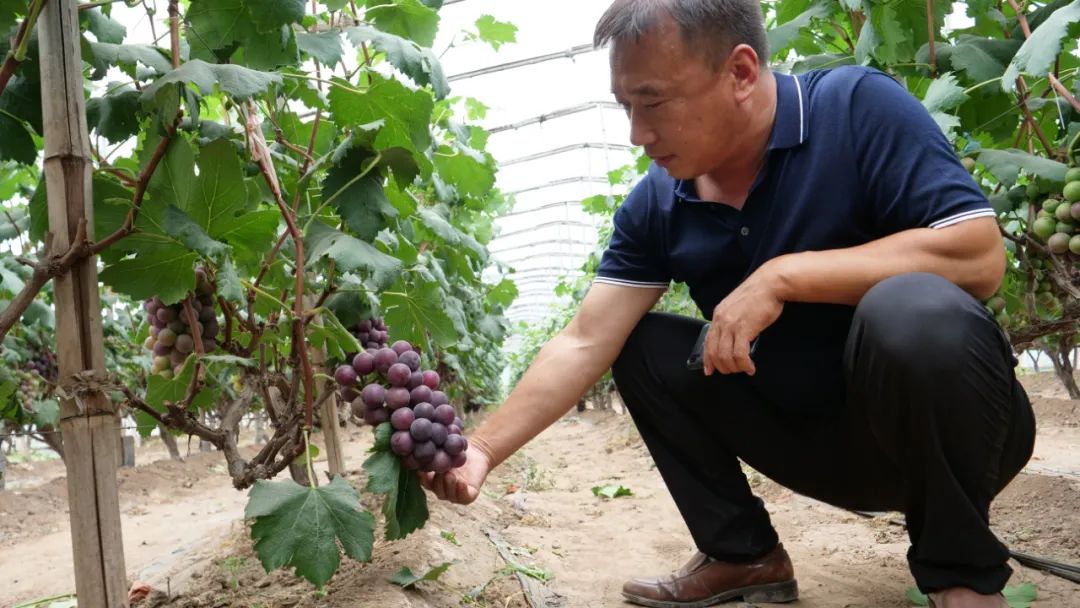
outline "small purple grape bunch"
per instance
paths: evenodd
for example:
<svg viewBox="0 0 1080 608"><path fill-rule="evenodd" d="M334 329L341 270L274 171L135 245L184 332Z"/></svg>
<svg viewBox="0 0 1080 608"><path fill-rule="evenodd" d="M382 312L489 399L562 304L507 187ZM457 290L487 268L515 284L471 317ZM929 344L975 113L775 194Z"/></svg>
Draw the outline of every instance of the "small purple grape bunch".
<svg viewBox="0 0 1080 608"><path fill-rule="evenodd" d="M438 390L440 379L438 373L432 370L421 370L421 355L408 341L398 340L391 347L358 353L349 364L340 365L335 372L335 378L344 391L352 391L351 407L353 414L374 427L389 421L393 429L390 444L391 450L400 457L407 469L441 473L465 465L468 440L463 436L464 423L443 391ZM354 387L360 384L362 379L370 376L370 380L357 393Z"/></svg>

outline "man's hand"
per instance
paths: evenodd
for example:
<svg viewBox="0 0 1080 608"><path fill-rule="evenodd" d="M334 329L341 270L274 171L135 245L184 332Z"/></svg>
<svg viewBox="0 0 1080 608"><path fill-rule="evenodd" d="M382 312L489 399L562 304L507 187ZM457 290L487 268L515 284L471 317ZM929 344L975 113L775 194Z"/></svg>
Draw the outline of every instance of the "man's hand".
<svg viewBox="0 0 1080 608"><path fill-rule="evenodd" d="M459 504L468 504L474 502L479 495L480 488L490 471L490 459L484 452L470 443L466 453L467 457L466 464L458 468L445 473L417 472L423 487L431 491L440 499Z"/></svg>
<svg viewBox="0 0 1080 608"><path fill-rule="evenodd" d="M711 325L706 337L703 353L704 370L706 375L711 375L715 369L724 374L742 372L753 375L756 369L750 355L751 343L765 329L777 320L782 311L784 302L778 295L777 282L770 265L764 265L757 270L714 308Z"/></svg>

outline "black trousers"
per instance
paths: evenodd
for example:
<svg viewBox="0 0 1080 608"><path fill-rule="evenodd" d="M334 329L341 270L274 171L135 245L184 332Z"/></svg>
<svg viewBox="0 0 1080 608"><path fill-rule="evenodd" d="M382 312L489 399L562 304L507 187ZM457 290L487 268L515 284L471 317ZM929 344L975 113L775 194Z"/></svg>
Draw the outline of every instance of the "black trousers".
<svg viewBox="0 0 1080 608"><path fill-rule="evenodd" d="M746 561L769 552L779 541L761 500L752 494L738 459L795 492L847 509L902 511L906 516L911 544L907 557L913 576L923 593L961 585L986 594L1000 591L1011 575L1007 549L988 527L988 505L1031 458L1036 427L1031 406L1013 371L1017 361L999 326L977 300L938 275L915 273L890 278L873 287L856 307L843 356L844 396L834 409L797 415L765 398L750 376L687 371L685 361L704 321L661 313L648 313L632 333L612 368L615 383L700 551L721 560Z"/></svg>

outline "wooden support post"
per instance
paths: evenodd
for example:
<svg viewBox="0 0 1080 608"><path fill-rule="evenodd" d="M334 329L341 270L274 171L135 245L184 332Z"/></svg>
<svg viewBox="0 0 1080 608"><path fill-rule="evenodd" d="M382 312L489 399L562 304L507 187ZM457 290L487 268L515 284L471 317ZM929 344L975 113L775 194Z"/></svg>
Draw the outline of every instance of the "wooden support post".
<svg viewBox="0 0 1080 608"><path fill-rule="evenodd" d="M115 406L102 390L72 382L76 374L103 379L105 369L96 257L91 255L54 281L56 320L56 339L61 385L67 388L67 395L61 401L61 429L64 439L76 587L80 606L128 607L116 474L119 444L116 428L120 425ZM38 25L44 134L44 171L47 185L52 251L64 253L75 239L81 225L85 226L86 238L94 239L90 152L85 110L77 0L54 0L45 4Z"/></svg>
<svg viewBox="0 0 1080 608"><path fill-rule="evenodd" d="M323 434L330 478L340 475L344 472L344 463L343 452L340 439L340 430L336 397L331 395L323 399L328 391L334 391L334 382L326 380L317 382L317 391L315 397L315 402L323 401L320 411L321 430ZM333 376L333 371L327 367L327 356L325 346L317 349L313 348L311 355L312 366L316 374L321 373ZM314 306L316 301L315 297L309 295L304 297L306 307ZM320 318L316 315L314 322L319 324Z"/></svg>

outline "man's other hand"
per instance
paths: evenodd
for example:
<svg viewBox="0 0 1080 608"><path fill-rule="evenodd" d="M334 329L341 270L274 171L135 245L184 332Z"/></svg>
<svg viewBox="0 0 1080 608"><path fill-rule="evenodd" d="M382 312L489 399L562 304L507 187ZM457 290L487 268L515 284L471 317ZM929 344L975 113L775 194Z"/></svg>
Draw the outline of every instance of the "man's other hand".
<svg viewBox="0 0 1080 608"><path fill-rule="evenodd" d="M761 332L777 320L782 311L784 303L778 295L776 278L768 265L761 267L714 308L711 326L707 334L703 351L704 373L710 376L714 370L725 374L743 372L753 376L756 370L751 357L751 344Z"/></svg>
<svg viewBox="0 0 1080 608"><path fill-rule="evenodd" d="M467 459L463 466L444 473L418 472L419 478L423 487L431 491L440 499L459 504L468 504L474 502L479 495L480 489L490 470L490 458L481 450L471 443L466 451Z"/></svg>

